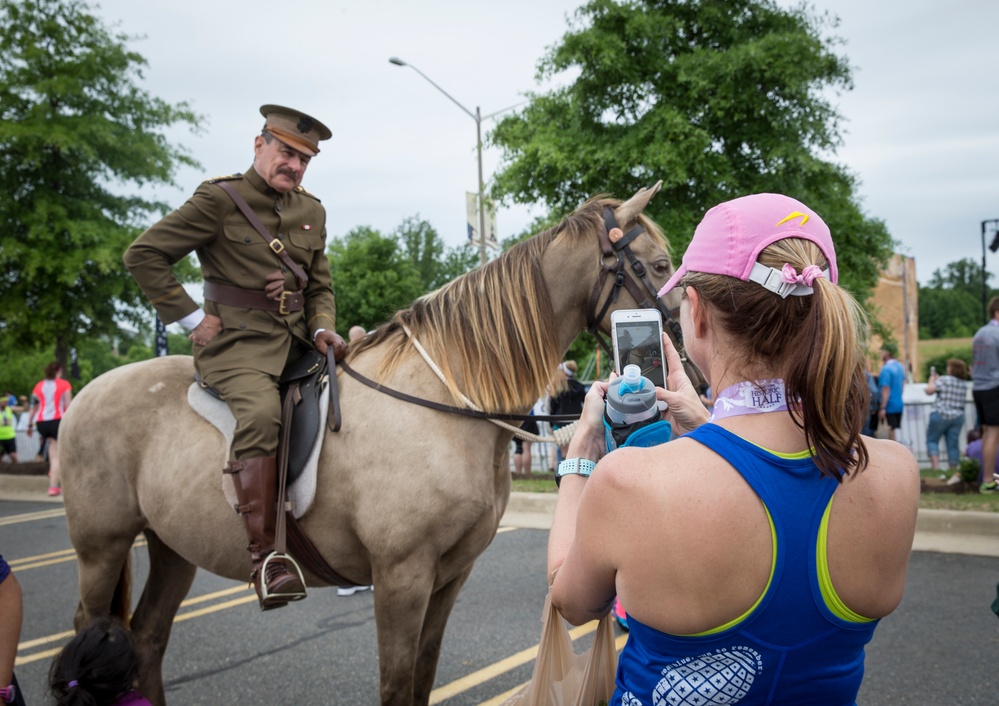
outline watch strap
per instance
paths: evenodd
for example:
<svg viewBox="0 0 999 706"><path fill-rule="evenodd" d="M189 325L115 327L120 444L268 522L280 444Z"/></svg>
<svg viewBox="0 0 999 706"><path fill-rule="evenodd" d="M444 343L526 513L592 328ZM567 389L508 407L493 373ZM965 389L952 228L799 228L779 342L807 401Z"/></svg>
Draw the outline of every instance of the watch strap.
<svg viewBox="0 0 999 706"><path fill-rule="evenodd" d="M556 486L560 486L561 478L567 475L579 475L585 477L589 477L597 464L589 459L575 458L572 458L561 461L555 474Z"/></svg>

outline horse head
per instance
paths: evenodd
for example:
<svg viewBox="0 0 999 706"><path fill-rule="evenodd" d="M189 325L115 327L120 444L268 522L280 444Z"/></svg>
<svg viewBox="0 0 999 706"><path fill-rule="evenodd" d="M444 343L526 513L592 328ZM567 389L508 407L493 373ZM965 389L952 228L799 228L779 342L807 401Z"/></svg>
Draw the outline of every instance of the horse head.
<svg viewBox="0 0 999 706"><path fill-rule="evenodd" d="M611 349L601 334L610 331L609 310L620 300L622 289L627 291L637 308L658 308L663 318L663 326L684 361L685 372L695 387L705 383L704 374L686 357L680 325L677 320L682 292L677 288L660 299L656 294L674 272L667 241L661 229L642 212L662 186L661 180L649 188L641 188L626 201L616 206L608 199L598 199L603 206L604 229L600 237L601 257L601 272L592 292L587 310L587 329L610 355Z"/></svg>
<svg viewBox="0 0 999 706"><path fill-rule="evenodd" d="M659 189L661 182L623 202L602 196L591 198L557 226L512 247L492 261L417 299L370 335L350 347L348 362L372 349L382 348L376 374L379 381L387 381L403 361L416 354L416 343L439 370L439 375L455 402L491 412L517 412L529 408L550 382L553 371L580 330L590 330L610 352L600 333L610 335L610 310L622 308L658 308L663 315L664 326L685 361L686 373L697 386L704 378L692 363L686 362L679 325L674 321L681 293L671 293L664 304L655 296L674 271L666 239L659 227L641 212Z"/></svg>

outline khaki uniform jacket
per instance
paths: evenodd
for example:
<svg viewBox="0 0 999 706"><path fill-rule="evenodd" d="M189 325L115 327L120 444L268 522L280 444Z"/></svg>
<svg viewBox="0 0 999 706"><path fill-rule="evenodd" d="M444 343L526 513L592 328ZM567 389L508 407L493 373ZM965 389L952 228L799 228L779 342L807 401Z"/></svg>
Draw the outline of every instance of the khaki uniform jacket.
<svg viewBox="0 0 999 706"><path fill-rule="evenodd" d="M304 291L305 309L284 316L276 312L232 307L206 300L204 310L222 319L222 331L204 347L194 346L195 363L203 378L215 371L249 368L278 376L283 369L294 338L311 347L314 333L321 328L334 332L336 311L326 250L325 210L316 197L299 188L283 195L277 192L251 167L245 174L204 181L186 203L141 234L124 253L125 264L164 323L172 323L197 310L198 306L173 275L172 266L193 251L197 254L204 280L262 292L267 275L279 269L285 270L285 290L298 290L296 279L216 182L227 180L252 208L268 231L281 240L292 259L301 266L310 279Z"/></svg>

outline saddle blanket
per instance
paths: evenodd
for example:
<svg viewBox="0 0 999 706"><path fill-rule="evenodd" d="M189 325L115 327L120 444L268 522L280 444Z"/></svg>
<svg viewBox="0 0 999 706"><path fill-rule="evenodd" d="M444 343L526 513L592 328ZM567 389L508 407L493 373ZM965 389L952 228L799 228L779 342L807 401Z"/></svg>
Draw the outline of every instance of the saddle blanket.
<svg viewBox="0 0 999 706"><path fill-rule="evenodd" d="M237 504L236 495L231 476L221 472L230 451L235 427L235 420L227 404L214 396L195 382L188 389L188 401L193 410L216 428L226 440L226 455L219 465L223 494L230 507ZM319 406L321 411L320 430L302 473L287 489L287 499L291 504L293 514L296 519L303 517L315 498L318 460L325 432L329 400L329 385L325 384L322 391Z"/></svg>

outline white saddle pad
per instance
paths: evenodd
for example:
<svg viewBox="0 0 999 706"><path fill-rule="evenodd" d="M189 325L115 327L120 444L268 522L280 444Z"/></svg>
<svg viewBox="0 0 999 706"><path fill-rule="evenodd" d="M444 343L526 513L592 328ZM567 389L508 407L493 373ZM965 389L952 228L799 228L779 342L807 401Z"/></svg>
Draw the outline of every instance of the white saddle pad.
<svg viewBox="0 0 999 706"><path fill-rule="evenodd" d="M318 460L326 428L329 396L329 386L327 382L322 388L320 400L320 431L303 470L299 477L287 488L287 499L292 505L292 513L297 518L303 517L315 498ZM219 467L220 472L229 456L235 425L235 420L227 404L210 394L197 383L192 383L188 391L188 402L193 409L216 428L226 440L226 457L220 460ZM233 482L230 474L221 473L223 494L231 507L237 503Z"/></svg>

